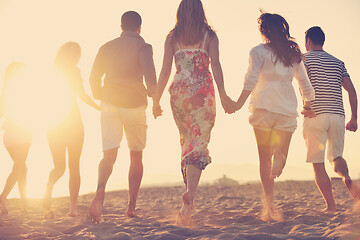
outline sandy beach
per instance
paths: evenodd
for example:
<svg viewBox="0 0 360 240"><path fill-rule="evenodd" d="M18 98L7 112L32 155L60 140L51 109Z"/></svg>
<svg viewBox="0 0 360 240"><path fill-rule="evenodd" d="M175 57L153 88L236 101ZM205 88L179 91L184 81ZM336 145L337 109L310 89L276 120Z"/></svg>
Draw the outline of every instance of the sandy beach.
<svg viewBox="0 0 360 240"><path fill-rule="evenodd" d="M86 213L94 194L83 195L79 197L79 208L81 216L73 218L67 216L69 201L68 197L54 198L55 219L45 219L40 199L30 199L28 212L24 212L19 199L12 199L8 200L9 215L0 216L0 240L41 239L137 239L179 240L188 239L231 239L248 240L307 239L317 240L334 239L360 240L360 206L356 206L346 188L340 180L334 178L333 183L334 193L339 211L332 213L325 213L321 211L325 206L314 181L291 181L279 182L275 184L276 194L276 204L283 214L284 220L279 222L265 222L260 219L261 201L261 185L257 183L234 186L201 186L196 197L196 209L191 226L177 226L175 220L176 214L181 206L180 197L183 191L183 187L162 187L142 188L139 195L137 213L140 217L134 218L127 218L124 213L127 205L127 191L115 191L107 193L104 208L103 221L97 224L86 221Z"/></svg>

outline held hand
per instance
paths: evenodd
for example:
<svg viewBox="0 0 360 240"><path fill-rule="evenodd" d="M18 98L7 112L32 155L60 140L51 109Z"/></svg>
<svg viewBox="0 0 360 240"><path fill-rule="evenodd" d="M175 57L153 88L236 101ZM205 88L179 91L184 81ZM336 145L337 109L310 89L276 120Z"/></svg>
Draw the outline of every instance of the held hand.
<svg viewBox="0 0 360 240"><path fill-rule="evenodd" d="M240 109L240 106L239 108L238 103L232 100L230 100L232 101L228 103L228 106L227 113L231 114L234 113Z"/></svg>
<svg viewBox="0 0 360 240"><path fill-rule="evenodd" d="M307 110L303 109L301 112L302 115L304 115L304 117L312 118L317 116L316 115L314 111L312 110Z"/></svg>
<svg viewBox="0 0 360 240"><path fill-rule="evenodd" d="M163 110L162 110L160 105L159 104L155 104L157 105L154 105L152 109L154 118L156 119L157 117L162 116L162 114Z"/></svg>
<svg viewBox="0 0 360 240"><path fill-rule="evenodd" d="M346 128L346 130L353 131L351 132L356 132L358 126L357 125L357 121L356 119L352 119L347 123Z"/></svg>
<svg viewBox="0 0 360 240"><path fill-rule="evenodd" d="M220 97L221 99L221 103L223 108L225 112L225 113L229 113L230 114L235 112L235 105L236 103L229 97L225 94Z"/></svg>

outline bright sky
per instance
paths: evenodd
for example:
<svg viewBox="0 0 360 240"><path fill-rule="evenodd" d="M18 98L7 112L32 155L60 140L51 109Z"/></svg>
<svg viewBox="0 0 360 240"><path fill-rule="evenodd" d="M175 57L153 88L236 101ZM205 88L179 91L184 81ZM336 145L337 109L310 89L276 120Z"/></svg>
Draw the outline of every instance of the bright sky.
<svg viewBox="0 0 360 240"><path fill-rule="evenodd" d="M170 0L109 0L105 1L71 0L54 1L40 0L26 1L0 0L0 29L1 33L0 56L0 81L2 85L4 70L8 64L14 61L22 61L29 65L45 66L51 64L59 47L67 41L77 41L83 49L79 65L87 92L91 95L88 79L94 58L100 45L120 35L120 17L125 11L132 10L139 12L143 19L142 32L144 39L153 46L155 65L158 75L161 68L164 41L167 33L174 26L176 13L179 1ZM321 0L317 1L309 0L298 2L283 0L264 1L257 0L244 2L236 0L219 1L203 0L208 21L215 29L220 40L220 58L225 78L225 85L229 96L235 99L239 96L248 64L248 54L250 49L262 41L257 26L257 20L260 8L268 12L281 14L289 22L291 35L295 37L303 52L305 51L304 42L304 32L310 27L316 25L321 26L326 35L325 50L344 61L356 88L360 92L360 72L358 67L360 52L360 46L357 42L360 37L360 2L356 0ZM256 145L253 133L248 121L248 101L243 109L233 115L226 115L221 108L217 97L217 118L209 148L213 162L203 174L203 181L219 178L225 173L232 178L241 179L241 176L233 175L222 171L207 177L207 172L225 164L231 167L249 163L257 167L258 161ZM143 184L163 183L181 181L180 164L180 150L178 132L172 117L167 90L161 100L165 115L155 121L151 114L151 102L148 111L148 143L144 153L144 172ZM99 116L98 112L79 102L85 129L85 140L81 162L82 183L80 193L96 191L97 167L102 155ZM27 162L28 166L28 197L39 197L43 195L48 175L52 167L52 160L44 132L39 129L35 129L33 142ZM288 166L299 168L298 175L286 175L286 170L280 180L302 179L312 173L311 166L305 163L305 145L302 136L302 119L301 116L289 150ZM126 140L120 147L118 159L108 185L108 189L126 188L129 156ZM353 177L360 177L360 152L357 148L360 141L360 133L346 133L346 140L344 156L348 161L350 172ZM1 190L12 167L12 161L4 146L0 145L0 184ZM64 176L54 187L54 196L68 195L68 170ZM350 114L346 93L344 98L347 120ZM8 197L18 197L17 188ZM45 74L39 74L38 78L45 78ZM259 179L257 174L253 179Z"/></svg>

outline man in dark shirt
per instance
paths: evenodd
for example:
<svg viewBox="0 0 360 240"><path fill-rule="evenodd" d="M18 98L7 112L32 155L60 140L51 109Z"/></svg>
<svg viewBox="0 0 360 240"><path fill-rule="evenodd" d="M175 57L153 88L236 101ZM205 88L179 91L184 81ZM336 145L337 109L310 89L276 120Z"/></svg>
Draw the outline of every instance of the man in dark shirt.
<svg viewBox="0 0 360 240"><path fill-rule="evenodd" d="M128 11L122 15L121 22L121 26L123 31L120 37L108 42L101 47L95 59L90 77L90 84L94 98L101 100L101 127L104 156L99 165L98 178L98 183L96 195L91 204L89 211L89 216L90 220L97 222L101 220L102 208L105 195L105 186L114 166L124 129L126 134L131 160L129 174L129 201L126 213L129 217L136 217L135 213L136 201L143 174L142 155L142 151L145 147L146 141L146 130L147 128L145 111L147 106L147 96L152 97L156 90L156 76L153 58L152 46L146 43L143 38L139 35L141 30L141 18L139 14L133 11ZM144 76L147 88L144 86L143 78Z"/></svg>

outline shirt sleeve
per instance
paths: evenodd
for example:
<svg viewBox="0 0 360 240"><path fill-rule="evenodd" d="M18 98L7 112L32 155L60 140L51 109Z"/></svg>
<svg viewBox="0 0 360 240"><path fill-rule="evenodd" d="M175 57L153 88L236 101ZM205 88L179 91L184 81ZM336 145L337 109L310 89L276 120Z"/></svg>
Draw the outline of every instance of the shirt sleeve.
<svg viewBox="0 0 360 240"><path fill-rule="evenodd" d="M342 77L350 77L350 75L348 73L344 63L342 63Z"/></svg>
<svg viewBox="0 0 360 240"><path fill-rule="evenodd" d="M315 92L308 77L305 66L303 61L301 61L298 65L298 66L295 73L295 77L298 81L299 85L303 100L308 101L316 100L315 99Z"/></svg>
<svg viewBox="0 0 360 240"><path fill-rule="evenodd" d="M99 100L101 99L102 79L103 75L105 74L104 65L105 64L102 56L103 54L103 48L100 48L94 61L94 63L91 71L90 78L89 83L90 81L91 90L94 98Z"/></svg>
<svg viewBox="0 0 360 240"><path fill-rule="evenodd" d="M144 75L147 88L147 92L148 96L152 96L155 94L157 82L156 79L156 73L153 58L153 52L151 44L147 44L141 48L140 53L140 62L142 70Z"/></svg>
<svg viewBox="0 0 360 240"><path fill-rule="evenodd" d="M246 74L245 77L244 86L244 90L247 90L252 91L255 87L257 83L259 78L260 72L263 62L263 61L258 51L254 48L250 51L249 64L248 69Z"/></svg>

